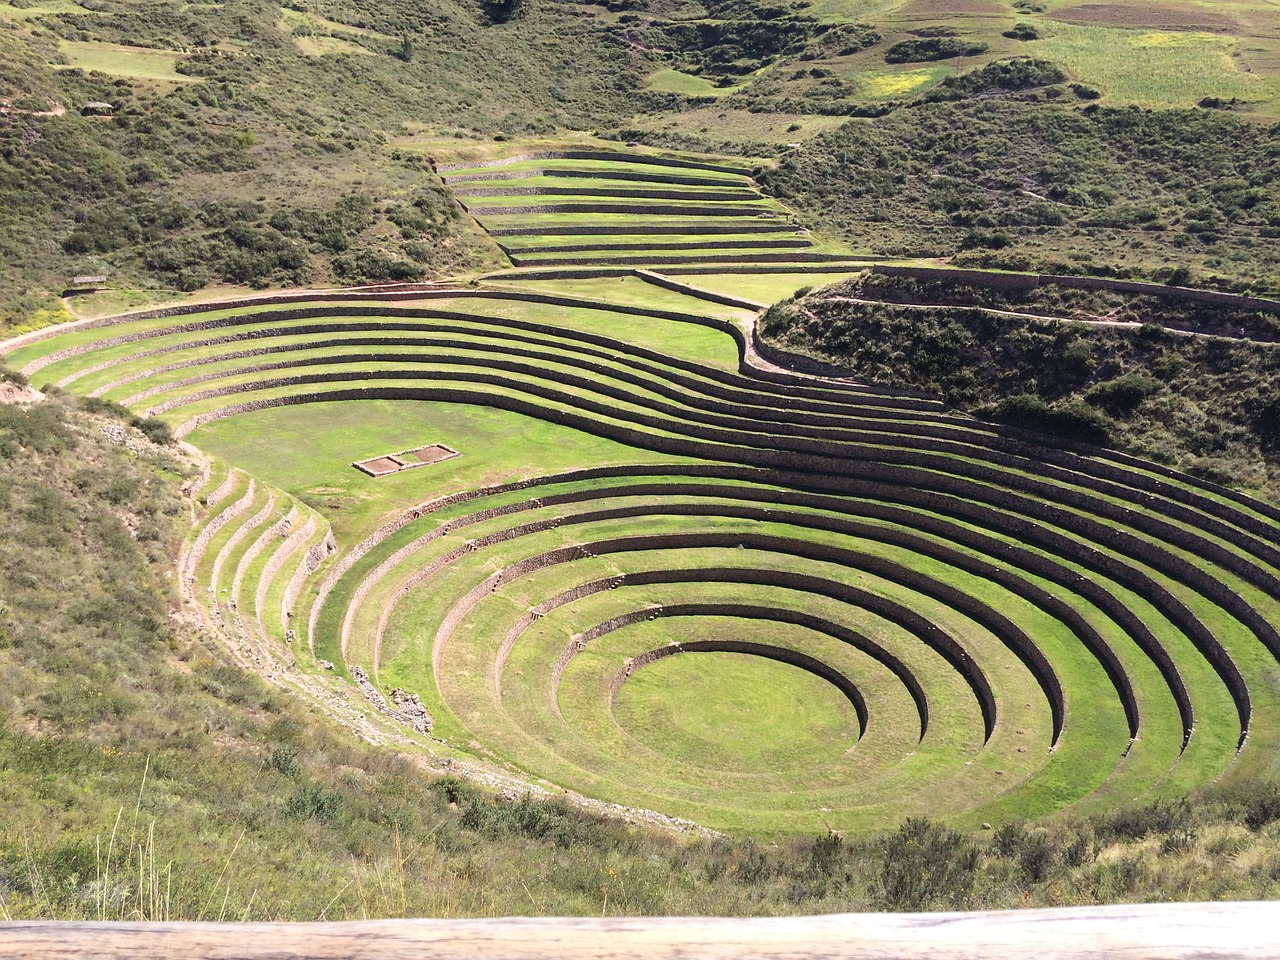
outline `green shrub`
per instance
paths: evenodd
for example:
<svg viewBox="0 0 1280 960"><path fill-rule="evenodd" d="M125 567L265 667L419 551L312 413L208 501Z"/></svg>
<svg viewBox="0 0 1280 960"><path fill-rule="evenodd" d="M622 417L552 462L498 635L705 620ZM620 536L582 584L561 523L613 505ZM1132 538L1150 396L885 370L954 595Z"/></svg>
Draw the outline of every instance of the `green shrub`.
<svg viewBox="0 0 1280 960"><path fill-rule="evenodd" d="M402 282L420 279L423 275L423 270L418 264L398 258L382 251L362 250L336 258L333 263L335 276L347 283L388 282Z"/></svg>
<svg viewBox="0 0 1280 960"><path fill-rule="evenodd" d="M1022 394L1005 398L980 410L979 415L1016 426L1052 433L1067 438L1102 444L1109 442L1114 428L1114 421L1103 412L1083 401L1070 400L1052 405L1033 395Z"/></svg>
<svg viewBox="0 0 1280 960"><path fill-rule="evenodd" d="M1121 415L1130 413L1145 400L1160 392L1163 386L1160 381L1150 376L1134 373L1096 384L1086 391L1084 397L1087 402L1105 409L1114 415Z"/></svg>
<svg viewBox="0 0 1280 960"><path fill-rule="evenodd" d="M53 404L45 403L28 406L0 405L0 456L15 457L24 449L44 454L63 451L74 445L74 438L65 421L62 410Z"/></svg>
<svg viewBox="0 0 1280 960"><path fill-rule="evenodd" d="M116 402L98 397L84 396L77 401L81 409L88 413L106 416L126 422L133 421L134 415L127 408Z"/></svg>
<svg viewBox="0 0 1280 960"><path fill-rule="evenodd" d="M1194 823L1194 809L1186 797L1174 800L1158 800L1150 805L1121 809L1102 821L1099 828L1101 833L1114 839L1131 841L1140 840L1152 834L1167 834L1190 829Z"/></svg>
<svg viewBox="0 0 1280 960"><path fill-rule="evenodd" d="M965 235L960 244L961 249L968 249L979 248L996 250L1003 249L1011 245L1012 239L1008 233L1002 230L975 229Z"/></svg>
<svg viewBox="0 0 1280 960"><path fill-rule="evenodd" d="M295 778L301 774L301 768L296 751L285 747L277 747L272 751L269 761L270 767L285 777Z"/></svg>
<svg viewBox="0 0 1280 960"><path fill-rule="evenodd" d="M135 417L131 419L131 424L138 429L154 443L161 445L170 445L174 443L175 439L172 429L165 421L152 417L141 418Z"/></svg>
<svg viewBox="0 0 1280 960"><path fill-rule="evenodd" d="M944 826L923 818L907 819L896 833L889 836L883 844L876 898L884 910L917 911L934 908L962 909L970 902L979 856L978 850L962 835Z"/></svg>
<svg viewBox="0 0 1280 960"><path fill-rule="evenodd" d="M285 803L285 811L288 816L300 820L315 820L328 824L333 824L339 821L343 811L343 800L341 794L315 781L301 784Z"/></svg>
<svg viewBox="0 0 1280 960"><path fill-rule="evenodd" d="M1236 802L1242 810L1241 819L1252 830L1257 831L1270 824L1280 820L1280 784L1270 782L1254 786L1246 791L1242 791Z"/></svg>
<svg viewBox="0 0 1280 960"><path fill-rule="evenodd" d="M1039 32L1033 25L1023 22L1019 22L1012 28L1002 33L1002 36L1011 39L1026 41L1034 40L1039 38Z"/></svg>
<svg viewBox="0 0 1280 960"><path fill-rule="evenodd" d="M28 386L28 380L25 375L19 371L0 365L0 382L5 382L14 384L18 386Z"/></svg>
<svg viewBox="0 0 1280 960"><path fill-rule="evenodd" d="M925 37L902 41L891 46L885 53L885 61L891 64L934 61L955 57L980 55L988 50L988 45L980 41L967 40L956 37L942 36L944 37Z"/></svg>
<svg viewBox="0 0 1280 960"><path fill-rule="evenodd" d="M1024 840L1018 855L1018 864L1026 880L1031 883L1040 883L1048 876L1054 865L1057 851L1047 834L1042 831L1036 831L1028 834Z"/></svg>
<svg viewBox="0 0 1280 960"><path fill-rule="evenodd" d="M827 834L816 837L813 841L810 853L810 860L812 868L815 872L823 874L831 872L840 860L844 849L844 842L841 836L829 830Z"/></svg>

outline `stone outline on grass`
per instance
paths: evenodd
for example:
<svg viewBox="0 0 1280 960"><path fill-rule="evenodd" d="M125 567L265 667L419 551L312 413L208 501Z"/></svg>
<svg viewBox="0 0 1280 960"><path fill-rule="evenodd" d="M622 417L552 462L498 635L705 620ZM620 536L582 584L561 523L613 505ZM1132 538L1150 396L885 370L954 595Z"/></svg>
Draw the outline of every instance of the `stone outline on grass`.
<svg viewBox="0 0 1280 960"><path fill-rule="evenodd" d="M441 443L429 443L388 454L384 454L351 463L353 467L371 477L378 478L391 475L408 470L440 463L461 456L459 452ZM423 460L418 455L427 450L439 450L444 452L444 456L436 457L429 460ZM385 466L378 465L383 461L387 462ZM416 461L410 457L418 457Z"/></svg>

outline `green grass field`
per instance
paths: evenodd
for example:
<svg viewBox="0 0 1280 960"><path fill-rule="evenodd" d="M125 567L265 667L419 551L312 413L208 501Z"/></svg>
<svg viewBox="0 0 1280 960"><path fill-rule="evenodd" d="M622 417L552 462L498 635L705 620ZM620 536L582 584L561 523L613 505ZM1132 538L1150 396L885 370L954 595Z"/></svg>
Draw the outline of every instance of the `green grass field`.
<svg viewBox="0 0 1280 960"><path fill-rule="evenodd" d="M370 29L354 26L325 18L314 13L307 13L283 6L280 10L280 28L292 32L296 35L316 34L357 36L393 42L397 39Z"/></svg>
<svg viewBox="0 0 1280 960"><path fill-rule="evenodd" d="M623 687L614 712L622 729L650 750L730 772L753 773L764 770L785 776L824 761L835 761L856 742L859 731L855 710L830 684L797 667L739 653L710 653L670 657L645 668Z"/></svg>
<svg viewBox="0 0 1280 960"><path fill-rule="evenodd" d="M339 37L321 36L295 36L294 41L299 50L306 55L312 57L346 55L364 56L372 55L372 51L362 46Z"/></svg>
<svg viewBox="0 0 1280 960"><path fill-rule="evenodd" d="M1206 97L1273 103L1277 94L1277 79L1241 72L1234 58L1241 43L1233 38L1202 32L1123 29L1055 23L1044 27L1044 38L1027 43L1027 53L1062 63L1075 77L1093 85L1118 101L1153 106L1192 106Z"/></svg>
<svg viewBox="0 0 1280 960"><path fill-rule="evenodd" d="M954 69L944 66L940 66L905 69L884 69L864 70L856 72L851 77L858 86L860 94L870 99L907 97L917 93L933 85L946 76L954 75Z"/></svg>
<svg viewBox="0 0 1280 960"><path fill-rule="evenodd" d="M659 93L675 93L697 97L712 96L719 97L735 92L736 86L720 86L704 78L695 76L673 69L666 69L655 72L648 77L646 83L647 88Z"/></svg>
<svg viewBox="0 0 1280 960"><path fill-rule="evenodd" d="M29 6L14 6L6 2L0 5L0 18L16 20L25 20L51 14L79 12L80 8L70 0L45 0L45 2L34 3Z"/></svg>
<svg viewBox="0 0 1280 960"><path fill-rule="evenodd" d="M113 76L130 78L146 81L161 81L173 83L186 83L197 82L198 78L182 75L175 68L182 55L160 50L88 41L63 41L59 48L67 58L71 67L101 72Z"/></svg>

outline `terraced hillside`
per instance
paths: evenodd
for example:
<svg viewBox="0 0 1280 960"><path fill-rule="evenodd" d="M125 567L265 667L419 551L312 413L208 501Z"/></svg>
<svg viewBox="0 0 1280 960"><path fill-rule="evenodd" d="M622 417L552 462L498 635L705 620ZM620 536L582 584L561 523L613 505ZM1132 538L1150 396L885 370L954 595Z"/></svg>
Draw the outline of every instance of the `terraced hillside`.
<svg viewBox="0 0 1280 960"><path fill-rule="evenodd" d="M436 164L443 180L517 267L774 264L841 269L853 256L847 248L819 241L795 223L789 210L759 192L745 163L633 152L574 149L511 154L497 159Z"/></svg>
<svg viewBox="0 0 1280 960"><path fill-rule="evenodd" d="M1237 493L1116 452L1043 446L1036 438L946 413L931 399L784 372L757 359L742 328L749 312L630 280L582 282L557 294L491 284L378 293L303 294L146 313L37 332L3 346L9 362L40 384L105 398L161 418L215 459L183 571L212 623L263 673L310 692L375 738L413 742L439 757L720 828L778 832L884 827L919 812L969 825L1181 794L1212 779L1273 773L1280 732L1275 690L1280 689L1280 512ZM374 477L352 464L436 443L459 455Z"/></svg>

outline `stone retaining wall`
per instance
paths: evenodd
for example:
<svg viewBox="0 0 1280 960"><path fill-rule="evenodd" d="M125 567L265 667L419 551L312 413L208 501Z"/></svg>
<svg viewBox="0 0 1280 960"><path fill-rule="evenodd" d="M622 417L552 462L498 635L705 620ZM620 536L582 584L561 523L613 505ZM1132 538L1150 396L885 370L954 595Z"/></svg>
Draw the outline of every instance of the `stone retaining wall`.
<svg viewBox="0 0 1280 960"><path fill-rule="evenodd" d="M338 549L332 528L328 528L320 543L311 546L304 553L286 586L281 602L280 612L281 622L287 626L291 622L292 612L306 578L316 571L324 560Z"/></svg>
<svg viewBox="0 0 1280 960"><path fill-rule="evenodd" d="M740 224L725 224L719 223L690 225L650 224L639 222L632 224L533 224L525 226L496 226L485 229L493 237L534 235L543 236L593 235L610 236L643 235L689 235L691 229L695 228L698 235L757 233L767 234L786 233L794 236L795 224L774 220L770 221L752 221Z"/></svg>
<svg viewBox="0 0 1280 960"><path fill-rule="evenodd" d="M318 524L314 513L308 510L306 522L292 529L269 558L258 581L258 587L255 598L256 607L264 621L267 596L272 585L292 555L299 551L315 532ZM281 615L281 623L287 627L288 619L282 606Z"/></svg>
<svg viewBox="0 0 1280 960"><path fill-rule="evenodd" d="M772 207L742 204L710 204L640 203L630 204L603 202L570 202L546 204L514 205L470 205L463 203L470 215L482 220L486 217L543 214L622 214L634 216L695 217L729 217L752 218L767 214L775 220L775 229L796 228ZM684 232L698 229L697 224L689 224Z"/></svg>
<svg viewBox="0 0 1280 960"><path fill-rule="evenodd" d="M562 150L533 152L509 156L504 158L467 163L434 164L435 171L445 173L458 170L497 168L531 160L575 160L610 161L686 169L705 170L722 173L749 176L750 168L719 163L617 151L581 150Z"/></svg>
<svg viewBox="0 0 1280 960"><path fill-rule="evenodd" d="M442 175L440 179L446 184L487 182L520 180L538 177L572 179L596 179L659 183L694 186L723 187L732 183L721 178L677 174L661 170L650 171L616 170L577 170L558 168L545 168L506 172L495 172L455 176Z"/></svg>
<svg viewBox="0 0 1280 960"><path fill-rule="evenodd" d="M701 201L710 202L756 200L762 199L760 193L745 187L729 187L725 189L695 188L687 190L635 187L619 187L601 188L547 185L532 187L451 187L453 194L458 197L527 196L552 196ZM472 212L482 212L482 206Z"/></svg>
<svg viewBox="0 0 1280 960"><path fill-rule="evenodd" d="M812 246L812 241L802 237L791 237L779 239L700 240L695 241L609 242L514 246L498 243L507 254L524 255L559 252L598 252L638 250L647 251L677 251L700 250L710 247L725 249L748 249L765 250L802 249Z"/></svg>
<svg viewBox="0 0 1280 960"><path fill-rule="evenodd" d="M218 584L222 568L232 552L244 541L252 531L265 522L274 509L275 505L274 495L269 492L266 503L260 511L244 523L227 541L219 552L215 559L209 583L210 590L216 598ZM231 604L235 606L235 591L231 591Z"/></svg>
<svg viewBox="0 0 1280 960"><path fill-rule="evenodd" d="M188 581L193 581L202 558L212 540L223 527L242 514L252 505L256 491L256 481L250 476L245 492L240 499L231 504L204 526L193 543L187 555L183 575Z"/></svg>
<svg viewBox="0 0 1280 960"><path fill-rule="evenodd" d="M657 256L605 256L584 258L523 256L517 252L507 254L517 266L552 266L556 264L599 264L608 266L645 265L684 265L695 264L728 265L817 264L848 263L848 256L840 254L816 253L800 251L795 252L727 253L677 254Z"/></svg>
<svg viewBox="0 0 1280 960"><path fill-rule="evenodd" d="M291 502L289 511L278 521L262 533L246 551L237 569L232 586L232 596L238 597L243 583L243 579L252 565L274 540L283 540L297 517L297 506ZM258 603L258 594L255 589L255 614L261 632L264 636L268 633L265 621L265 613L262 603ZM256 586L261 586L260 581Z"/></svg>

